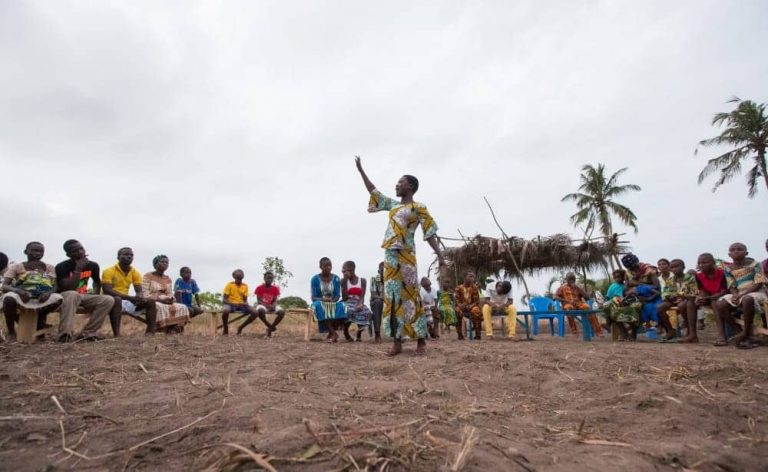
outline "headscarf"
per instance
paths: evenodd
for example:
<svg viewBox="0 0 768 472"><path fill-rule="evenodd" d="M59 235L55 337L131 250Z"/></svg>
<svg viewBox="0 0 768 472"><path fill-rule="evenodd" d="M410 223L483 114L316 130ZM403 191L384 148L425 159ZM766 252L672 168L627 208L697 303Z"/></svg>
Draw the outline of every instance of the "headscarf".
<svg viewBox="0 0 768 472"><path fill-rule="evenodd" d="M153 258L152 263L153 267L156 267L157 263L163 258L167 259L169 258L165 255L161 254L162 255L157 255L157 256Z"/></svg>
<svg viewBox="0 0 768 472"><path fill-rule="evenodd" d="M621 260L622 263L625 267L630 268L634 268L639 266L640 265L639 258L630 252L629 254L624 255Z"/></svg>

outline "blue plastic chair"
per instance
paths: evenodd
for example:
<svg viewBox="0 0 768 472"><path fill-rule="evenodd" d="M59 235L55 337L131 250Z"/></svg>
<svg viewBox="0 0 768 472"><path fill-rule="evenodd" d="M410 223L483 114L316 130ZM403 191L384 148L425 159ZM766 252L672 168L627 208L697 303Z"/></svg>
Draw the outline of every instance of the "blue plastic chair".
<svg viewBox="0 0 768 472"><path fill-rule="evenodd" d="M538 330L539 320L548 320L549 322L551 336L555 335L553 320L557 320L558 326L558 335L562 329L563 331L564 314L547 313L554 308L555 303L551 298L545 297L534 297L529 300L528 304L531 312L532 312L533 332L534 336L538 335Z"/></svg>

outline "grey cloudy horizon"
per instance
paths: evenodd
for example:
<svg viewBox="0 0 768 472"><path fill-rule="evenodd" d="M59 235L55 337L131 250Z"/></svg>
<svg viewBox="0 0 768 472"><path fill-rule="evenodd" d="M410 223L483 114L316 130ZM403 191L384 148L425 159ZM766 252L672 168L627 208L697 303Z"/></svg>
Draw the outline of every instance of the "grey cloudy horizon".
<svg viewBox="0 0 768 472"><path fill-rule="evenodd" d="M746 198L745 174L712 193L713 178L697 186L697 174L717 150L704 148L694 157L697 142L720 132L710 124L713 114L730 109L730 96L768 103L768 69L762 41L768 3L756 1L609 2L309 2L162 2L0 1L0 167L3 171L0 250L19 261L26 241L42 240L50 264L65 259L60 245L68 238L79 239L102 268L114 264L117 248L132 246L140 272L151 271L151 259L160 252L171 257L170 277L187 264L203 290L220 291L235 268L242 268L251 287L261 282L261 262L268 256L280 256L294 276L284 293L306 297L320 256L332 257L337 274L344 260L355 260L362 277L375 273L387 217L366 212L367 194L354 167L353 156L360 153L370 178L390 195L400 174L414 174L422 181L417 199L427 204L444 236L499 234L481 197L488 196L508 234L529 238L564 232L578 236L567 220L576 209L561 197L578 189L580 167L604 162L610 172L629 167L621 182L639 184L643 190L620 199L638 215L639 234L626 234L633 251L644 261L678 257L693 265L697 253L708 251L725 258L729 243L742 240L756 259L765 259L767 191L763 185L753 200ZM422 241L416 247L422 274L434 257ZM532 290L543 291L544 276L532 279Z"/></svg>

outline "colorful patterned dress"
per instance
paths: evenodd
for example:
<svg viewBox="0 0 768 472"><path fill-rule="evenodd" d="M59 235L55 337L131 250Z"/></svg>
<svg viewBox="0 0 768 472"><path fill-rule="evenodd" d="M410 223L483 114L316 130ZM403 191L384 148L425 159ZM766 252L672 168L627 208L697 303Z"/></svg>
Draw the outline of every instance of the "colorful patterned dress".
<svg viewBox="0 0 768 472"><path fill-rule="evenodd" d="M324 322L326 320L345 320L347 317L344 305L341 301L330 301L316 300L312 302L312 309L319 324L319 332L324 333L328 332ZM331 274L331 281L325 281L317 274L311 278L311 297L312 299L325 297L339 299L341 295L341 286L340 279L336 274Z"/></svg>
<svg viewBox="0 0 768 472"><path fill-rule="evenodd" d="M458 322L454 305L454 301L453 292L438 290L436 295L437 297L437 308L441 319L445 326L455 326Z"/></svg>
<svg viewBox="0 0 768 472"><path fill-rule="evenodd" d="M368 208L368 212L389 211L389 221L382 246L385 251L384 272L385 297L383 314L385 334L399 339L404 335L418 339L425 338L427 334L427 326L421 303L419 279L417 272L417 263L415 251L414 237L417 226L421 225L425 240L436 235L438 228L428 211L426 206L418 202L406 203L385 196L375 188L371 193Z"/></svg>
<svg viewBox="0 0 768 472"><path fill-rule="evenodd" d="M154 271L144 275L142 279L142 294L148 298L156 301L157 327L161 329L177 325L183 325L189 322L190 318L188 307L181 303L163 303L166 301L175 300L172 280L166 275L157 275Z"/></svg>
<svg viewBox="0 0 768 472"><path fill-rule="evenodd" d="M464 316L468 316L475 323L480 323L482 320L481 310L479 306L480 296L480 291L478 286L474 285L468 287L462 284L455 287L455 303L457 314ZM469 310L468 306L476 303L476 305Z"/></svg>

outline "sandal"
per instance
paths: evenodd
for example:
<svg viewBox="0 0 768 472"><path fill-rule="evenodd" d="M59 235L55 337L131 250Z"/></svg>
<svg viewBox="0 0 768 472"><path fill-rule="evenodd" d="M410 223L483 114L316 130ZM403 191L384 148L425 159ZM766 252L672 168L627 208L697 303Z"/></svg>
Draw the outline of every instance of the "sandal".
<svg viewBox="0 0 768 472"><path fill-rule="evenodd" d="M745 341L741 341L736 344L736 348L738 349L742 349L746 350L747 349L753 349L755 346L750 341L746 340Z"/></svg>

